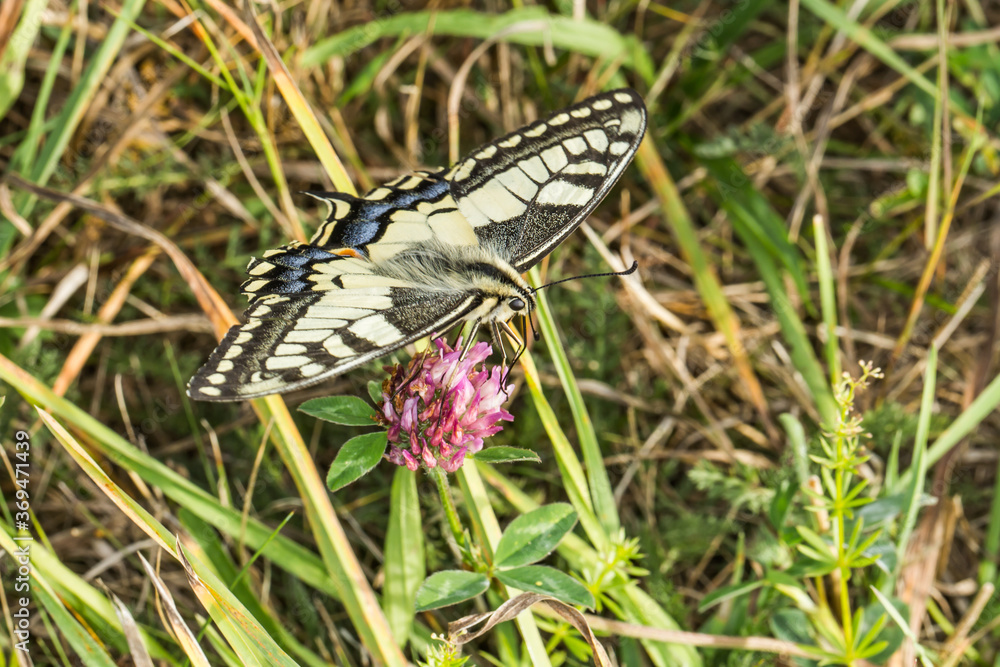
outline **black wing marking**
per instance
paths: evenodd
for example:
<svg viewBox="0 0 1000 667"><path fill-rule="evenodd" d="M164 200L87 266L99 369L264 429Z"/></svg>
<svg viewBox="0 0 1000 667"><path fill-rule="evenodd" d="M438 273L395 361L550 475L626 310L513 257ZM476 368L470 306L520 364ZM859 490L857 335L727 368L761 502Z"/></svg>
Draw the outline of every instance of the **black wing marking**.
<svg viewBox="0 0 1000 667"><path fill-rule="evenodd" d="M631 161L645 132L646 112L642 99L634 90L621 89L597 95L478 148L445 174L458 209L470 222L482 245L491 247L519 271L524 271L547 254L576 228L606 195Z"/></svg>
<svg viewBox="0 0 1000 667"><path fill-rule="evenodd" d="M468 222L459 212L451 196L448 183L443 179L443 173L413 172L372 190L362 198L335 192L308 192L304 193L327 203L330 208L328 219L316 232L310 242L313 246L332 251L348 248L377 263L388 259L399 252L424 242L442 242L454 245L477 245L479 241Z"/></svg>

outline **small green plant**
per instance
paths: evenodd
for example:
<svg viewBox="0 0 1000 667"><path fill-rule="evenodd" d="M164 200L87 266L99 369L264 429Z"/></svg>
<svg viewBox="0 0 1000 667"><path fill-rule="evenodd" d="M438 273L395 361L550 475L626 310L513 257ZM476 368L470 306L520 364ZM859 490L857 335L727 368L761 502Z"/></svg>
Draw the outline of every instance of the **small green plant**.
<svg viewBox="0 0 1000 667"><path fill-rule="evenodd" d="M870 363L861 362L861 376L855 379L845 372L835 389L834 396L839 409L834 431L819 438L823 455L811 454L810 459L820 466L820 484L807 484L804 489L811 502L807 509L814 514L817 531L804 526L796 527L803 543L798 545L799 552L812 562L809 574L815 577L824 577L837 598L828 602L823 584L817 586L817 593L824 610L839 613L839 631L833 631L826 622L818 624L816 629L829 639L834 648L824 652L824 663L853 665L878 654L886 648L889 642L879 640L879 632L887 620L884 614L862 635L862 609L852 610L849 585L853 571L871 566L880 556L868 553L882 532L878 530L865 533L864 519L855 512L875 499L863 493L868 486L867 481L858 477L858 469L870 459L862 442L865 437L861 417L853 412L857 393L869 386L869 380L882 377L881 371ZM816 620L831 618L826 613L815 615Z"/></svg>
<svg viewBox="0 0 1000 667"><path fill-rule="evenodd" d="M895 550L885 548L884 530L866 526L865 515L893 518L899 513L867 510L896 504L874 497L858 470L869 460L861 417L853 411L858 393L869 387L870 381L882 377L881 370L863 362L860 375L855 378L846 372L833 391L838 410L832 430L818 437L818 451L807 458L819 469L802 484L797 516L793 500L794 485L777 489L767 511L788 558L771 559L774 567L759 579L737 583L715 591L702 602L702 609L760 591L759 605L770 612L769 621L776 635L798 642L823 665L857 665L898 646L901 636L877 601L864 608L854 606L858 598L857 584L872 567L885 568L881 554ZM788 516L796 516L801 520L792 531L783 527Z"/></svg>
<svg viewBox="0 0 1000 667"><path fill-rule="evenodd" d="M649 571L634 564L642 558L638 538L628 538L623 528L618 530L609 546L598 554L598 565L587 568L582 573L588 589L595 599L597 611L603 609L605 605L613 604L610 594L628 586L634 586L639 578L647 576Z"/></svg>
<svg viewBox="0 0 1000 667"><path fill-rule="evenodd" d="M429 646L426 657L426 661L417 662L420 667L461 667L467 663L470 658L461 656L461 647L447 641L447 639L434 634L432 638L434 641Z"/></svg>
<svg viewBox="0 0 1000 667"><path fill-rule="evenodd" d="M515 518L502 535L491 563L482 558L475 562L466 562L476 571L446 570L433 574L421 586L416 596L417 611L424 611L458 603L484 593L495 582L524 591L548 595L568 603L594 608L594 597L586 587L568 574L554 568L533 564L549 555L577 523L576 512L568 504L556 503L544 506ZM464 533L456 537L467 542Z"/></svg>

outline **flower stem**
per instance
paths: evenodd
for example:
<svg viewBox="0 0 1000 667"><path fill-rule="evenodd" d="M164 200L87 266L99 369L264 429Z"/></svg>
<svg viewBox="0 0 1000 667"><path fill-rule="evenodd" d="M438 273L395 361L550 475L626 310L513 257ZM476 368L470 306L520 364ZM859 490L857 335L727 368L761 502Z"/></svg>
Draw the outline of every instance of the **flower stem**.
<svg viewBox="0 0 1000 667"><path fill-rule="evenodd" d="M449 525L457 544L462 545L464 542L464 530L460 521L456 507L450 493L450 488L446 473L442 471L440 467L427 468L427 471L437 486L439 494Z"/></svg>

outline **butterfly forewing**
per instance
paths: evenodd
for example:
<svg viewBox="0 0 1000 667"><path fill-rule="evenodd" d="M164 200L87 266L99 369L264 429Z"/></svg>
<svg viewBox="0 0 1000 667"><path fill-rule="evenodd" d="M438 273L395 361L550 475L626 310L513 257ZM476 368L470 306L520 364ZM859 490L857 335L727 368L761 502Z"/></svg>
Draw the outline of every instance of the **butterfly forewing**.
<svg viewBox="0 0 1000 667"><path fill-rule="evenodd" d="M190 395L203 400L239 400L305 387L378 358L420 338L447 330L474 308L474 297L460 291L427 291L396 279L373 274L371 263L359 258L335 255L311 245L289 245L267 253L264 259L252 261L248 270L252 278L244 284L244 291L251 296L251 305L244 314L246 324L232 327L205 365L191 381L189 388Z"/></svg>
<svg viewBox="0 0 1000 667"><path fill-rule="evenodd" d="M479 148L450 170L445 177L450 182L452 195L459 210L469 221L483 245L490 246L520 272L536 263L576 229L613 186L634 156L646 128L646 111L641 99L634 91L622 89L595 96Z"/></svg>

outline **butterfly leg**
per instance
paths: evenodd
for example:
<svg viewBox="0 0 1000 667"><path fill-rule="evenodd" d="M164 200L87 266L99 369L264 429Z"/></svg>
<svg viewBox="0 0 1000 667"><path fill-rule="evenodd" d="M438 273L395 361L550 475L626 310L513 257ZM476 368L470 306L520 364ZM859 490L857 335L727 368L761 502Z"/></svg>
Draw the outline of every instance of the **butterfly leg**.
<svg viewBox="0 0 1000 667"><path fill-rule="evenodd" d="M460 360L464 360L468 353L474 343L476 335L481 323L478 319L473 324L469 332L469 334L463 345Z"/></svg>
<svg viewBox="0 0 1000 667"><path fill-rule="evenodd" d="M503 360L503 365L506 366L507 357L505 348L500 335L499 323L496 321L490 321L490 327L491 335L494 347L500 350Z"/></svg>
<svg viewBox="0 0 1000 667"><path fill-rule="evenodd" d="M526 337L526 326L522 320L522 334L520 334L505 321L492 323L495 338L503 351L504 363L507 370L501 380L501 386L505 386L510 372L517 361L526 349L527 345L525 341ZM508 366L505 348L499 340L499 330L502 329L516 344L516 351Z"/></svg>
<svg viewBox="0 0 1000 667"><path fill-rule="evenodd" d="M395 405L395 400L400 391L408 386L417 376L423 367L422 358L418 359L421 355L426 356L426 352L416 354L409 364L405 375L401 381L395 382L396 388L390 397L390 401Z"/></svg>

